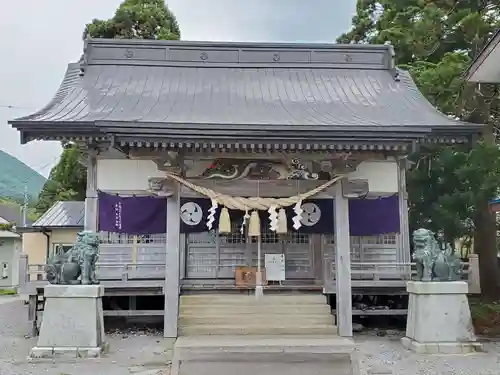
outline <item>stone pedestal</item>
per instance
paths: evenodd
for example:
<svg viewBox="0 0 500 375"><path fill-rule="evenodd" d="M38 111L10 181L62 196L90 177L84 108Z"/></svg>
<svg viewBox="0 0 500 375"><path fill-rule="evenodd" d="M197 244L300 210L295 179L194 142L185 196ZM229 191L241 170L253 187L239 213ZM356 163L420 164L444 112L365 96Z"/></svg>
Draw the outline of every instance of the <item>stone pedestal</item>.
<svg viewBox="0 0 500 375"><path fill-rule="evenodd" d="M30 358L52 358L64 355L78 358L85 357L99 357L105 345L104 340L104 329L102 299L104 292L104 287L99 285L46 285L44 295L46 299L42 322L37 346L30 351Z"/></svg>
<svg viewBox="0 0 500 375"><path fill-rule="evenodd" d="M468 286L466 282L459 281L455 282L424 282L410 281L407 285L407 290L409 294L409 303L406 336L402 340L403 346L418 353L427 354L460 354L473 352L481 349L481 345L476 342L467 296Z"/></svg>

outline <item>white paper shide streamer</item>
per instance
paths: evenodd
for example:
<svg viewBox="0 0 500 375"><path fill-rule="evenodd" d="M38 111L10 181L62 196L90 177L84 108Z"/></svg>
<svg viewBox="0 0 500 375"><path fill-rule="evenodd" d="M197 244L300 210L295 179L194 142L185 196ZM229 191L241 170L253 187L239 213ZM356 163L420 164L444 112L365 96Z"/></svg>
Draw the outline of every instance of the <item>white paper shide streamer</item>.
<svg viewBox="0 0 500 375"><path fill-rule="evenodd" d="M298 230L302 225L301 221L303 211L301 207L302 201L309 198L326 189L344 177L343 175L339 175L315 188L299 195L284 198L248 197L236 197L217 193L213 190L200 186L194 184L173 173L166 172L166 175L173 180L180 183L198 193L208 197L212 200L206 225L209 230L212 230L215 219L215 215L218 205L223 205L219 219L219 232L224 233L230 233L231 229L229 210L243 210L246 212L242 227L248 225L248 236L260 236L260 219L258 213L259 210L267 210L270 216L271 230L277 234L287 234L287 221L285 208L295 204L293 211L297 214L292 218L294 230ZM248 211L252 211L250 216Z"/></svg>
<svg viewBox="0 0 500 375"><path fill-rule="evenodd" d="M293 210L295 213L297 215L292 218L293 224L294 229L297 230L303 225L301 223L303 210L301 207L301 203L303 203L299 200L295 205Z"/></svg>
<svg viewBox="0 0 500 375"><path fill-rule="evenodd" d="M218 205L217 201L215 199L211 199L211 206L209 210L208 209L209 214L207 218L207 222L206 225L209 230L211 230L213 226L213 224L215 220L215 215Z"/></svg>
<svg viewBox="0 0 500 375"><path fill-rule="evenodd" d="M278 228L278 219L277 206L275 205L271 205L268 210L270 223L270 230L274 232L276 232Z"/></svg>
<svg viewBox="0 0 500 375"><path fill-rule="evenodd" d="M245 233L245 227L247 224L250 218L250 213L249 215L248 210L245 210L245 214L243 218L242 224L240 228L240 233L243 234Z"/></svg>

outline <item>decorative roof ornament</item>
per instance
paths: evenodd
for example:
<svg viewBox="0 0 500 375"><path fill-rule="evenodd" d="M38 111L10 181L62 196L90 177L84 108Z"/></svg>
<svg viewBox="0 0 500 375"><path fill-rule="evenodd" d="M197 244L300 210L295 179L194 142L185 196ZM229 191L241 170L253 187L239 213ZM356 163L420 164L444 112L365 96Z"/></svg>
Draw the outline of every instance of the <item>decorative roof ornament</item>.
<svg viewBox="0 0 500 375"><path fill-rule="evenodd" d="M134 55L134 54L133 50L129 49L127 49L124 53L124 57L128 59L131 59Z"/></svg>

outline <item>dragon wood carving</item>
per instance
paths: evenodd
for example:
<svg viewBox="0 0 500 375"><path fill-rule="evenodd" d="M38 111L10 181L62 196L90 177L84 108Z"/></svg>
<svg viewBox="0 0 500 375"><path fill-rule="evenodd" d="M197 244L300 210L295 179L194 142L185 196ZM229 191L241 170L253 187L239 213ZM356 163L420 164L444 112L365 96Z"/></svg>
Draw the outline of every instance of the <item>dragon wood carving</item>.
<svg viewBox="0 0 500 375"><path fill-rule="evenodd" d="M293 159L290 165L276 161L244 160L218 159L208 168L202 173L201 177L205 179L212 179L235 180L246 178L253 180L281 180L288 179L311 180L327 180L331 178L330 173L326 172L315 173L308 170L305 165L301 163L298 159Z"/></svg>

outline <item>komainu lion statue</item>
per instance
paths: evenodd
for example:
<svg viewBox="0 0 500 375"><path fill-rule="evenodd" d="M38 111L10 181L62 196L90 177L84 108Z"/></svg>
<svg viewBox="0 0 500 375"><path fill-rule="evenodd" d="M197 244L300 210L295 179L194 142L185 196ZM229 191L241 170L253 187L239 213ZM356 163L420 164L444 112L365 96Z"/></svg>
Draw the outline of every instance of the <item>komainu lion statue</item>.
<svg viewBox="0 0 500 375"><path fill-rule="evenodd" d="M49 258L48 263L45 269L47 276L47 280L52 284L64 284L75 285L80 284L87 285L99 283L96 277L95 269L98 258L99 239L98 234L90 231L82 231L77 234L77 238L75 244L70 250L65 253L54 254Z"/></svg>
<svg viewBox="0 0 500 375"><path fill-rule="evenodd" d="M461 279L463 272L463 266L460 258L455 255L453 249L448 244L445 249L439 245L432 231L422 228L414 231L413 236L414 251L413 258L416 264L417 272L417 280L422 281L457 281Z"/></svg>

